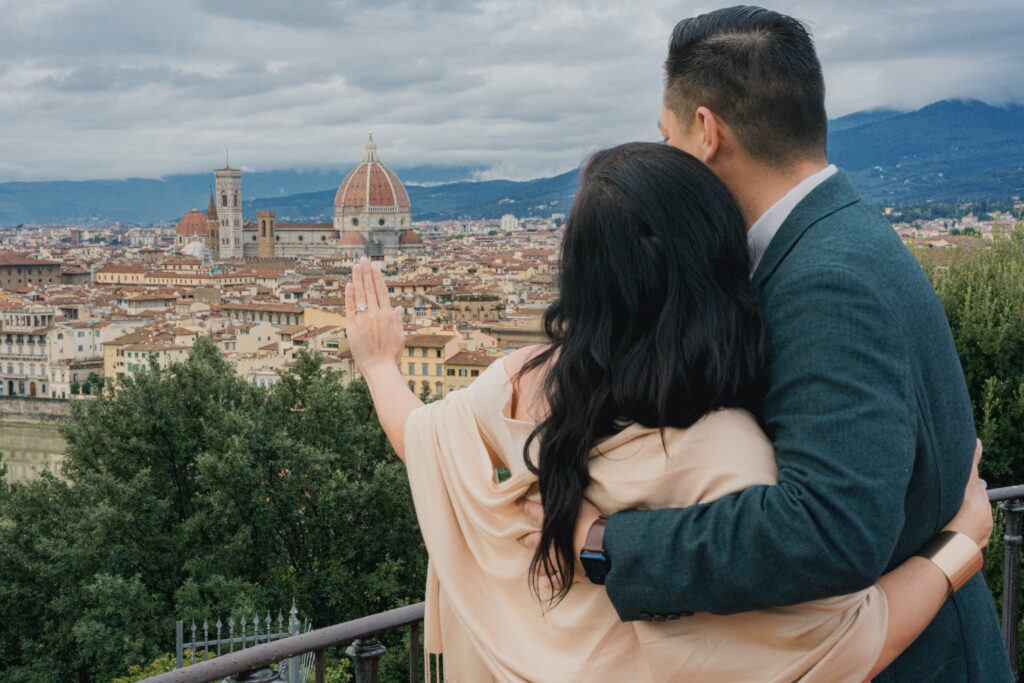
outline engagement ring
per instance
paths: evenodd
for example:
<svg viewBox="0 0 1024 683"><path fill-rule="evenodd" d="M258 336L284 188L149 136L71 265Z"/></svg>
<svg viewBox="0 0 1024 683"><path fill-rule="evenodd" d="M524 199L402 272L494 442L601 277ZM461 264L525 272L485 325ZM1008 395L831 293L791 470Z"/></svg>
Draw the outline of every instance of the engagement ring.
<svg viewBox="0 0 1024 683"><path fill-rule="evenodd" d="M358 312L363 312L367 310L367 305L365 304L360 304L356 307Z"/></svg>

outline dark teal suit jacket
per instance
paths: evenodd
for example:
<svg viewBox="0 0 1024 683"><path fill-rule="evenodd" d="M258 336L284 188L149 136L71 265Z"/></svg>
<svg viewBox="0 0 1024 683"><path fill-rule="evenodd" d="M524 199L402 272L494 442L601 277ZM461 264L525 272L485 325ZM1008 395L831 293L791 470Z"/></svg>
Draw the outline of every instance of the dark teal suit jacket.
<svg viewBox="0 0 1024 683"><path fill-rule="evenodd" d="M890 227L857 193L843 172L838 172L818 186L795 208L771 242L751 280L760 297L767 332L766 367L769 388L762 408L765 428L774 445L779 469L777 486L758 486L709 504L686 508L617 513L609 521L604 541L612 564L605 587L621 618L633 620L690 612L732 613L794 603L862 590L919 550L958 510L972 461L975 437L970 399L944 311L921 268ZM991 597L980 574L948 600L928 629L877 681L1011 681Z"/></svg>

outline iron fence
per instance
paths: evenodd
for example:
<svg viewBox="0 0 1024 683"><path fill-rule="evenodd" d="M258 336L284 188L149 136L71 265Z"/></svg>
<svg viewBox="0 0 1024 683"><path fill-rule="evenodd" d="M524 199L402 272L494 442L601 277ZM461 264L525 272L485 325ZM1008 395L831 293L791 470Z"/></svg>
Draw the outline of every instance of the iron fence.
<svg viewBox="0 0 1024 683"><path fill-rule="evenodd" d="M410 682L419 682L419 659L418 630L424 614L423 602L331 626L263 643L147 679L142 683L207 683L231 676L230 681L282 681L278 673L269 668L270 664L309 653L314 655L313 673L316 683L324 683L324 652L328 649L351 643L345 652L353 660L356 683L376 683L378 662L387 649L375 638L380 634L408 626L411 631L409 658ZM1021 531L1024 518L1024 485L989 490L989 501L999 504L1005 518L1004 534L1002 634L1016 680L1018 673L1018 632L1020 591Z"/></svg>
<svg viewBox="0 0 1024 683"><path fill-rule="evenodd" d="M225 652L230 653L263 643L284 639L310 630L308 622L304 630L298 618L298 611L293 600L286 622L280 610L277 614L275 631L274 622L268 611L262 623L258 614L249 619L243 614L237 621L232 614L225 625L219 617L213 626L204 618L200 628L193 620L188 630L191 640L185 641L186 627L183 621L176 621L176 637L175 654L176 668L181 669L185 665L186 653L191 660L189 664L195 664L200 651L200 661L205 661L214 656L220 656ZM304 662L294 659L286 662L281 670L290 672L286 678L291 683L300 683L295 673L302 670ZM214 638L210 638L212 629Z"/></svg>

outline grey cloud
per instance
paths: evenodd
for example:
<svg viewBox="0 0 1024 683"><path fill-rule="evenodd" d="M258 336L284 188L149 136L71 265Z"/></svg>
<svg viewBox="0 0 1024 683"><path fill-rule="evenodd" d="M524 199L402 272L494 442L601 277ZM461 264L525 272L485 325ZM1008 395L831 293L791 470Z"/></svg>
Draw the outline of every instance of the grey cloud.
<svg viewBox="0 0 1024 683"><path fill-rule="evenodd" d="M0 30L0 115L7 133L0 141L0 179L148 176L203 170L223 162L223 148L232 149L232 162L261 170L299 166L345 167L359 159L367 128L375 129L383 159L392 165L467 164L487 166L486 176L526 177L563 171L580 162L592 149L628 139L654 139L661 86L661 65L672 25L683 16L712 9L715 5L654 0L416 1L225 0L160 3L150 0L50 0L44 3L9 3ZM806 20L815 33L826 75L832 116L875 106L917 107L941 98L970 96L991 101L1024 101L1024 19L1015 0L976 0L969 7L953 0L828 0L778 0L778 9Z"/></svg>

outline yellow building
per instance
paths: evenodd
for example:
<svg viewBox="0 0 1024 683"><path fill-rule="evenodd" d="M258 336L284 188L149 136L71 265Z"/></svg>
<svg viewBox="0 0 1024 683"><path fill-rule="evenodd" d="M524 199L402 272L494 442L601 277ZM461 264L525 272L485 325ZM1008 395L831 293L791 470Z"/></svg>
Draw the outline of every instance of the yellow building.
<svg viewBox="0 0 1024 683"><path fill-rule="evenodd" d="M405 349L403 353L400 368L403 378L418 395L422 389L423 383L427 383L431 394L435 396L443 396L445 392L445 359L458 351L459 338L454 334L418 334L408 336L405 341Z"/></svg>
<svg viewBox="0 0 1024 683"><path fill-rule="evenodd" d="M138 330L124 335L108 342L103 342L104 378L112 378L108 386L113 387L127 375L140 369L148 367L150 357L154 357L161 367L166 367L170 362L186 360L191 344L175 342L187 341L188 337L176 337L166 333L155 335L152 330Z"/></svg>
<svg viewBox="0 0 1024 683"><path fill-rule="evenodd" d="M140 266L128 265L120 266L108 266L96 272L95 277L96 283L101 284L141 284L143 278L146 272L145 268Z"/></svg>
<svg viewBox="0 0 1024 683"><path fill-rule="evenodd" d="M445 367L445 389L449 392L468 387L481 373L495 361L507 354L499 351L492 351L479 350L475 351L460 351L446 360Z"/></svg>
<svg viewBox="0 0 1024 683"><path fill-rule="evenodd" d="M343 328L347 326L346 318L343 307L331 308L324 308L313 306L309 306L304 309L302 325L307 326L323 327L330 326L337 326Z"/></svg>

